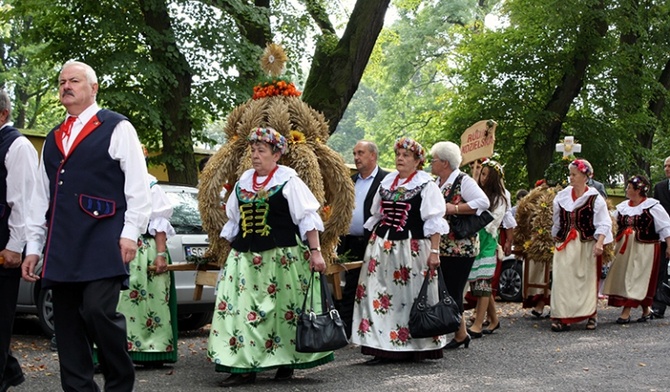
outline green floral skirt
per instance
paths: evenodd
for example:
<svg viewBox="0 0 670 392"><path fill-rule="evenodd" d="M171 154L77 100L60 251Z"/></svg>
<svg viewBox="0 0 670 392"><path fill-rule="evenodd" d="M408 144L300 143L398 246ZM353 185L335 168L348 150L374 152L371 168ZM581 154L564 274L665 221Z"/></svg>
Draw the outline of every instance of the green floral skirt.
<svg viewBox="0 0 670 392"><path fill-rule="evenodd" d="M126 317L128 351L134 362L176 362L178 357L177 348L177 309L176 292L174 284L173 272L157 274L148 271L148 266L152 265L157 253L154 238L143 236L136 257L129 263L130 275L129 289L121 292L117 310Z"/></svg>
<svg viewBox="0 0 670 392"><path fill-rule="evenodd" d="M258 253L231 251L219 278L215 308L208 344L208 357L216 366L216 371L234 373L258 372L282 366L298 369L310 368L332 361L334 357L332 352L314 353L298 353L295 349L297 318L300 313L310 276L308 249L301 244L293 247L277 248ZM320 290L315 290L315 308L321 309Z"/></svg>

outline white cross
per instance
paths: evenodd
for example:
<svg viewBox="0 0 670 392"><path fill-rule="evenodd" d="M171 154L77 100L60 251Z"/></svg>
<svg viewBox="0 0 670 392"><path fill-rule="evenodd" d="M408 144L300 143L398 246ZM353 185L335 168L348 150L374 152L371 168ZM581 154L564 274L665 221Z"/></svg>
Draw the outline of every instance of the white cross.
<svg viewBox="0 0 670 392"><path fill-rule="evenodd" d="M581 144L574 143L574 136L566 136L563 141L563 143L556 144L556 152L563 152L563 157L565 157L581 152Z"/></svg>

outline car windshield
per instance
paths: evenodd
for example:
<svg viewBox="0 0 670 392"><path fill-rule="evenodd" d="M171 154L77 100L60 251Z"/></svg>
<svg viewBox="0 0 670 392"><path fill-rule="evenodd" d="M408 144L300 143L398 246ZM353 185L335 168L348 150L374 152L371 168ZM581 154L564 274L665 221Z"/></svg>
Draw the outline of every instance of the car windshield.
<svg viewBox="0 0 670 392"><path fill-rule="evenodd" d="M170 221L177 234L204 234L202 223L198 207L197 193L194 191L175 189L167 189L164 186L164 189L173 206L173 214Z"/></svg>

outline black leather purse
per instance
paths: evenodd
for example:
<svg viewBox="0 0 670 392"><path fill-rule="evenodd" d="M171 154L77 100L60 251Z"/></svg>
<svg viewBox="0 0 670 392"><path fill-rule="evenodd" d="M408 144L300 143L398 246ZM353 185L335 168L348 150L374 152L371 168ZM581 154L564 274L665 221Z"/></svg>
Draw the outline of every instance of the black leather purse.
<svg viewBox="0 0 670 392"><path fill-rule="evenodd" d="M323 275L320 276L322 309L320 314L315 313L314 308L314 273L312 273L310 279L309 286L305 294L301 313L298 318L296 337L296 351L304 353L326 352L342 348L348 345L344 324L335 308L330 291ZM310 304L307 309L307 299L310 295Z"/></svg>
<svg viewBox="0 0 670 392"><path fill-rule="evenodd" d="M449 223L450 227L450 232L453 232L456 239L461 239L472 236L491 222L493 221L493 216L487 211L483 211L478 217L476 214L468 215L453 215L451 218Z"/></svg>
<svg viewBox="0 0 670 392"><path fill-rule="evenodd" d="M484 211L479 215L474 214L466 215L451 215L448 219L451 233L453 233L456 239L461 239L475 235L480 230L493 221L493 217L489 211ZM452 199L455 187L460 183L464 174L460 174L452 185L450 194L445 202L446 204Z"/></svg>
<svg viewBox="0 0 670 392"><path fill-rule="evenodd" d="M430 278L430 271L427 271L420 291L412 307L409 318L409 327L410 333L413 338L428 338L448 334L456 331L460 328L462 315L458 306L452 297L448 293L441 270L438 267L437 272L439 292L439 301L433 305L427 305L427 291Z"/></svg>

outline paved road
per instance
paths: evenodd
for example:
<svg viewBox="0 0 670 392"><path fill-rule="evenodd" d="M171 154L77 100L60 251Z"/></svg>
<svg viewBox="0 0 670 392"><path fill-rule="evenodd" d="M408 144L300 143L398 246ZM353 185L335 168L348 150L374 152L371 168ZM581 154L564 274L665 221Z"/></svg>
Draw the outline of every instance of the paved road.
<svg viewBox="0 0 670 392"><path fill-rule="evenodd" d="M296 379L278 384L272 380L273 373L262 373L254 386L236 387L240 391L385 391L478 391L670 391L670 319L654 320L645 324L618 325L614 323L619 313L618 309L601 307L598 331L584 331L584 323L563 334L551 332L549 319L537 320L519 308L518 304L505 304L503 308L502 326L498 333L473 341L469 348L445 352L443 360L420 363L405 363L371 367L362 365L366 358L352 345L337 352L335 361L315 369L296 371ZM227 375L214 373L213 366L206 361L207 329L181 334L179 344L180 361L172 367L154 370L137 369L136 392L221 391L216 383ZM22 319L17 321L14 350L20 356L28 381L10 391L60 391L57 356L48 350L49 340L39 335L35 319ZM639 311L633 313L633 318L638 317Z"/></svg>

